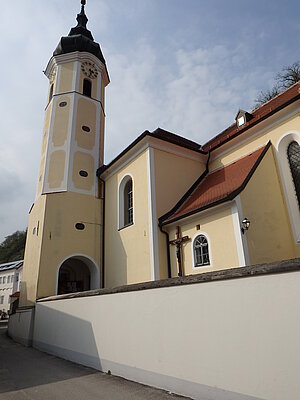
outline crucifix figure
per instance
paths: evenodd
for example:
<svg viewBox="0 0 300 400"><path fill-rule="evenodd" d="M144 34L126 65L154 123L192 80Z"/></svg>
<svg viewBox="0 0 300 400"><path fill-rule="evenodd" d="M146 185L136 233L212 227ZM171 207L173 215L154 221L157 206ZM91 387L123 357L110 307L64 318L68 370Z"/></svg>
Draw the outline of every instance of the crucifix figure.
<svg viewBox="0 0 300 400"><path fill-rule="evenodd" d="M178 276L184 276L184 267L182 257L182 247L184 243L190 240L189 236L186 236L182 237L181 235L181 231L180 226L177 226L176 229L176 239L169 242L169 244L177 246L176 247L176 254L178 263L178 267L179 273L178 271Z"/></svg>

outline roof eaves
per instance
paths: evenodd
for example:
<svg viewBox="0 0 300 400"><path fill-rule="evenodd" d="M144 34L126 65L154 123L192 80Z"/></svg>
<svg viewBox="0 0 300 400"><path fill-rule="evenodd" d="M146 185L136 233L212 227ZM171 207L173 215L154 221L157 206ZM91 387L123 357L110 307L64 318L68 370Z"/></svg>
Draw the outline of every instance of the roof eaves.
<svg viewBox="0 0 300 400"><path fill-rule="evenodd" d="M235 124L233 124L229 127L203 145L203 148L208 150L211 151L215 150L231 140L236 137L240 135L249 129L255 126L276 113L277 112L283 109L289 105L300 99L300 94L298 91L298 95L295 96L273 109L272 109L267 113L256 120L254 121L249 121L244 127L239 129L231 135L227 137L226 137L222 140L221 136L222 137L228 129L232 128ZM210 148L209 143L215 141L220 135L220 141L211 147ZM256 112L259 110L257 108ZM266 105L264 103L264 105L262 107Z"/></svg>
<svg viewBox="0 0 300 400"><path fill-rule="evenodd" d="M138 143L148 135L150 135L150 132L147 130L141 134L128 146L112 160L109 164L105 165L104 164L100 167L97 169L96 174L99 179L101 175L101 174L108 169L116 162L121 158L131 149Z"/></svg>
<svg viewBox="0 0 300 400"><path fill-rule="evenodd" d="M107 165L103 165L97 169L96 174L98 178L108 169L120 159L129 151L134 147L142 140L147 136L173 144L201 154L207 154L207 152L203 150L201 146L194 142L188 139L183 138L180 136L170 132L164 130L158 127L155 131L151 132L147 130L140 135L116 157ZM168 136L164 137L164 131ZM180 139L183 141L180 143Z"/></svg>

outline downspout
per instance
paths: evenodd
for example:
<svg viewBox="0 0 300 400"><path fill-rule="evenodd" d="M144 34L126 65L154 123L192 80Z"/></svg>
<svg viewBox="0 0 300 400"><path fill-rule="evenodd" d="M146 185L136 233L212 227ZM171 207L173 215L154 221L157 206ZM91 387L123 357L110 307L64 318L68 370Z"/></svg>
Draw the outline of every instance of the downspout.
<svg viewBox="0 0 300 400"><path fill-rule="evenodd" d="M171 267L170 250L170 246L169 233L163 230L162 228L162 224L160 221L158 225L161 232L166 235L167 256L168 272L168 277L171 278ZM209 149L208 151L208 155L206 163L206 167L204 173L204 177L209 171L209 166L210 154L211 154Z"/></svg>
<svg viewBox="0 0 300 400"><path fill-rule="evenodd" d="M102 202L102 218L103 216L102 225L102 254L101 273L101 278L100 287L103 288L104 288L105 282L105 275L104 277L105 271L104 265L105 255L105 182L104 180L100 178L100 174L99 176L98 175L99 179L102 183L103 185L102 198L101 196Z"/></svg>
<svg viewBox="0 0 300 400"><path fill-rule="evenodd" d="M162 227L161 223L158 224L160 230L166 237L167 256L167 258L168 274L168 278L171 278L171 265L170 254L169 237L169 233L163 230Z"/></svg>

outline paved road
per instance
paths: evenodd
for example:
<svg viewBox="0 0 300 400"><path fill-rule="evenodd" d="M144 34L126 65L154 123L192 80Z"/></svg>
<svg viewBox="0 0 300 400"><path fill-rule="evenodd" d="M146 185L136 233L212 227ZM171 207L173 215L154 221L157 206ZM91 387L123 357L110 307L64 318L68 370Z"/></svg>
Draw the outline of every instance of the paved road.
<svg viewBox="0 0 300 400"><path fill-rule="evenodd" d="M120 378L104 374L98 371L75 364L38 351L32 348L27 348L13 342L6 334L6 325L0 321L0 400L97 400L144 400L149 399L174 400L185 399L182 397L170 394L163 391L142 385Z"/></svg>

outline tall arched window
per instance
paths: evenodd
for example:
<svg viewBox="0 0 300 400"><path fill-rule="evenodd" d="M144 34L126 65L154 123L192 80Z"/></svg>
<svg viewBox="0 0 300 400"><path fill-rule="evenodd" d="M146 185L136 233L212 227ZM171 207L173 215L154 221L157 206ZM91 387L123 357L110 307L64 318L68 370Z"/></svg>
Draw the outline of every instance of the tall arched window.
<svg viewBox="0 0 300 400"><path fill-rule="evenodd" d="M295 141L292 141L289 145L287 150L287 154L290 168L296 193L299 209L300 207L300 148L299 144Z"/></svg>
<svg viewBox="0 0 300 400"><path fill-rule="evenodd" d="M133 192L132 179L130 179L126 184L124 190L124 224L125 226L133 223Z"/></svg>
<svg viewBox="0 0 300 400"><path fill-rule="evenodd" d="M133 180L130 175L126 175L122 180L119 187L119 229L123 228L130 225L134 223L134 213L133 190Z"/></svg>
<svg viewBox="0 0 300 400"><path fill-rule="evenodd" d="M199 267L207 265L210 265L209 252L208 239L202 234L196 237L193 244L194 260L194 265L195 267Z"/></svg>
<svg viewBox="0 0 300 400"><path fill-rule="evenodd" d="M83 95L90 97L91 97L92 91L92 82L88 79L84 79L83 82Z"/></svg>

